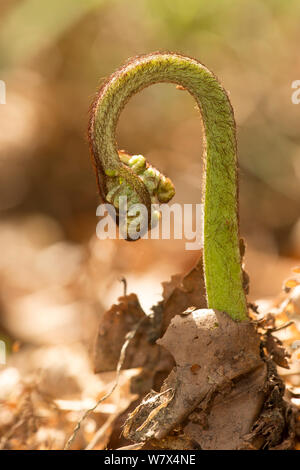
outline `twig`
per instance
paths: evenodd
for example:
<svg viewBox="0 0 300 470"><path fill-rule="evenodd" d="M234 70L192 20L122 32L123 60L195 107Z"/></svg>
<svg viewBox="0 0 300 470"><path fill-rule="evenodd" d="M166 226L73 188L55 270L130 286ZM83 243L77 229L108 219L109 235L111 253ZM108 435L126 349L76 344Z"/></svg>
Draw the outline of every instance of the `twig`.
<svg viewBox="0 0 300 470"><path fill-rule="evenodd" d="M141 449L141 448L144 444L144 442L138 442L140 443L136 443L131 445L121 447L115 450L137 450Z"/></svg>
<svg viewBox="0 0 300 470"><path fill-rule="evenodd" d="M124 362L126 351L128 346L130 342L134 337L139 328L142 323L147 317L140 320L134 328L134 329L127 333L125 341L122 346L116 370L116 378L114 383L110 391L105 394L102 398L97 401L95 405L86 411L77 423L74 430L72 434L65 445L64 450L69 450L80 428L83 421L104 401L112 394L118 385L121 369Z"/></svg>
<svg viewBox="0 0 300 470"><path fill-rule="evenodd" d="M294 325L294 321L292 320L289 321L283 325L278 327L272 328L270 328L266 331L272 332L276 332L286 328L292 325L293 323Z"/></svg>
<svg viewBox="0 0 300 470"><path fill-rule="evenodd" d="M122 283L123 283L123 296L125 297L127 294L127 281L125 277L123 277L118 280Z"/></svg>
<svg viewBox="0 0 300 470"><path fill-rule="evenodd" d="M90 442L86 447L85 450L92 450L97 444L101 438L105 433L116 418L117 414L115 413L116 414L111 414L106 421L98 430L95 434L93 438Z"/></svg>

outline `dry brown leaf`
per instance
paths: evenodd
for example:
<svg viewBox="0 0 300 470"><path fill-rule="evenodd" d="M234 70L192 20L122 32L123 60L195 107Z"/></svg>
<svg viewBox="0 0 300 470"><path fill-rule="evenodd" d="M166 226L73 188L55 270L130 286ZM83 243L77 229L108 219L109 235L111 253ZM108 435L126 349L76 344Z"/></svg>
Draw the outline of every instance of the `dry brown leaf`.
<svg viewBox="0 0 300 470"><path fill-rule="evenodd" d="M267 331L267 332L264 337L264 344L270 356L278 366L288 369L289 369L289 365L287 360L288 359L286 358L291 356L287 352L283 346L282 342L276 337L271 334L271 331Z"/></svg>
<svg viewBox="0 0 300 470"><path fill-rule="evenodd" d="M178 314L180 314L191 306L198 308L206 308L207 304L203 271L203 266L202 251L200 257L195 267L187 274L183 276L179 275L172 276L171 281L162 283L163 287L163 299L161 306L163 313L162 317L161 332L164 333L169 325L172 318Z"/></svg>
<svg viewBox="0 0 300 470"><path fill-rule="evenodd" d="M241 444L243 435L250 431L251 426L259 414L264 398L263 388L267 378L266 364L260 359L260 341L253 325L249 322L235 323L227 314L209 309L193 310L189 315L177 315L172 321L163 338L157 341L170 351L176 361L176 366L165 381L159 394L150 393L129 417L125 425L124 435L135 441L160 440L166 437L174 427L182 424L189 415L197 409L204 412L214 406L215 412L209 414L209 430L201 422L190 422L186 427L186 433L203 448L237 448ZM226 404L223 408L222 420L228 424L222 428L218 420L220 415L219 402L225 400Z"/></svg>
<svg viewBox="0 0 300 470"><path fill-rule="evenodd" d="M131 342L126 352L126 357L123 365L123 369L133 368L143 366L147 363L148 356L153 354L157 349L156 345L148 343L146 335L147 327L149 328L150 320L146 316L140 305L137 297L134 293L119 298L119 303L114 305L101 316L97 338L94 353L94 366L95 372L101 372L112 371L116 369L120 355L121 349L125 341L126 336L144 317L144 322L140 327L134 338Z"/></svg>

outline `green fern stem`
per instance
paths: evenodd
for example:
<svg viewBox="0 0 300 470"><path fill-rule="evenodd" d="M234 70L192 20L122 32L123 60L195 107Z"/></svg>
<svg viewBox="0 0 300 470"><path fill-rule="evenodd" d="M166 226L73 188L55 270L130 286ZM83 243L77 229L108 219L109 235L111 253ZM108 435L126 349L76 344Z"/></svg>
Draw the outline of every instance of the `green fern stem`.
<svg viewBox="0 0 300 470"><path fill-rule="evenodd" d="M103 199L111 201L111 195L122 187L121 194L126 194L133 203L141 203L150 208L152 197L142 175L123 161L117 149L115 133L119 115L130 97L150 85L161 82L172 82L184 88L195 98L201 114L204 128L205 183L204 208L204 270L208 307L227 312L234 320L241 321L248 320L246 299L244 290L239 241L236 132L233 110L226 92L214 75L203 65L194 59L171 53L155 53L132 59L114 73L100 89L92 106L89 130L89 139L100 192ZM158 173L157 186L158 199L168 201L174 193L171 181Z"/></svg>

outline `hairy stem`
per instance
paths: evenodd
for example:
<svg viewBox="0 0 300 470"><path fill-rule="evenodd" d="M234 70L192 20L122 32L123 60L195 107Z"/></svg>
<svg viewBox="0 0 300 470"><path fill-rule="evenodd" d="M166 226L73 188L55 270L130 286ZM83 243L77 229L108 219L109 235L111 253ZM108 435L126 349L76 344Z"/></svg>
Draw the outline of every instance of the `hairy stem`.
<svg viewBox="0 0 300 470"><path fill-rule="evenodd" d="M204 225L204 269L208 307L227 312L233 319L241 321L247 320L247 306L243 286L241 260L239 245L236 132L233 111L227 93L212 73L203 65L194 59L170 53L156 53L135 58L114 73L99 91L92 108L89 130L90 147L94 160L100 192L104 200L115 190L115 185L121 182L124 186L123 194L129 195L134 203L144 203L148 209L152 200L142 178L120 160L115 139L116 127L120 113L131 96L150 85L161 82L172 82L184 87L195 99L198 105L204 126L204 154L206 162L205 178ZM170 179L163 180L164 190L170 189L169 197L173 195Z"/></svg>

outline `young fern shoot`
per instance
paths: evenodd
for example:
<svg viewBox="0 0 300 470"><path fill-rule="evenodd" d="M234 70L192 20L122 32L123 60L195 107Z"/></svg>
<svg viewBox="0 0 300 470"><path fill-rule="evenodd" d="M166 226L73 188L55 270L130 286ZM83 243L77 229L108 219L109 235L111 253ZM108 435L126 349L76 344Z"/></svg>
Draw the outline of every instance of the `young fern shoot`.
<svg viewBox="0 0 300 470"><path fill-rule="evenodd" d="M195 99L201 113L204 129L205 184L204 207L204 273L208 307L226 312L236 321L248 321L246 299L244 289L239 240L237 170L236 128L232 107L226 92L214 75L203 65L195 59L171 53L154 53L132 59L113 74L100 89L92 106L88 135L100 193L103 200L112 203L117 210L119 196L127 196L128 210L135 204L144 204L151 218L151 203L156 200L160 202L168 202L174 194L174 187L171 181L147 163L143 156L131 157L117 150L115 135L117 123L121 112L130 97L150 85L161 82L170 82L179 85L188 91Z"/></svg>

